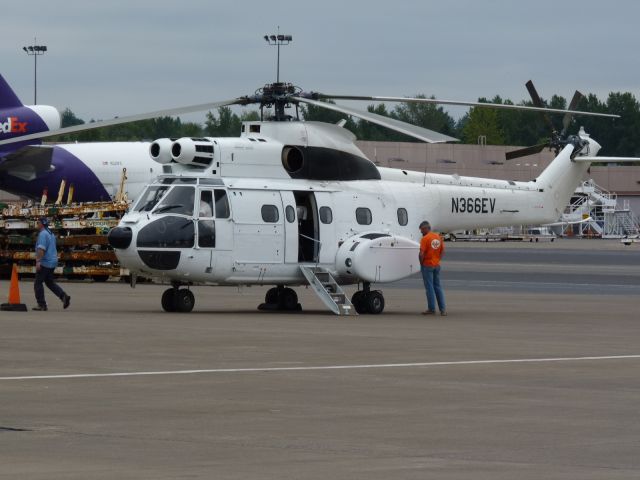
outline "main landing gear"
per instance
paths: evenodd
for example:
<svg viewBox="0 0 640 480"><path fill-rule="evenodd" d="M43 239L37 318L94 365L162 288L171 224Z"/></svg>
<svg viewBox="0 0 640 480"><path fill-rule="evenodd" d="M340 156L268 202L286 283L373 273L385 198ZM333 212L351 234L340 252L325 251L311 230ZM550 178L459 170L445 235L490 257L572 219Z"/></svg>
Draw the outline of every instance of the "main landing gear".
<svg viewBox="0 0 640 480"><path fill-rule="evenodd" d="M265 303L260 304L258 307L259 310L286 311L301 311L301 306L298 302L298 298L296 292L292 289L283 285L279 285L276 287L270 288L265 295Z"/></svg>
<svg viewBox="0 0 640 480"><path fill-rule="evenodd" d="M180 284L174 284L172 288L166 289L162 296L161 301L163 309L167 312L177 312L186 313L191 312L195 304L195 298L192 292L188 288L180 289Z"/></svg>
<svg viewBox="0 0 640 480"><path fill-rule="evenodd" d="M358 314L380 314L384 310L385 304L384 296L380 290L370 290L370 282L363 282L363 289L358 291L353 294L351 301L355 309Z"/></svg>

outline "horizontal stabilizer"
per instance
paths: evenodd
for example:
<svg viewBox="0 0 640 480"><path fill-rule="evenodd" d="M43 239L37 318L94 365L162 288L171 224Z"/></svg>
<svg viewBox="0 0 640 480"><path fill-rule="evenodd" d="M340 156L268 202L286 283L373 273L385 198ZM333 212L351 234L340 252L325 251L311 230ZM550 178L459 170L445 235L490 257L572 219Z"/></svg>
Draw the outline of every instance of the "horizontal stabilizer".
<svg viewBox="0 0 640 480"><path fill-rule="evenodd" d="M562 226L580 224L592 221L594 219L593 218L589 216L589 217L580 220L574 221L563 221L551 223L543 224L541 226L545 227Z"/></svg>
<svg viewBox="0 0 640 480"><path fill-rule="evenodd" d="M586 156L576 156L573 160L577 162L588 162L593 163L597 162L602 163L625 163L640 162L640 157L612 157L598 156L594 157Z"/></svg>
<svg viewBox="0 0 640 480"><path fill-rule="evenodd" d="M53 146L26 146L15 151L0 160L0 172L7 174L25 181L30 181L34 179L39 175L50 171L52 167L52 162Z"/></svg>

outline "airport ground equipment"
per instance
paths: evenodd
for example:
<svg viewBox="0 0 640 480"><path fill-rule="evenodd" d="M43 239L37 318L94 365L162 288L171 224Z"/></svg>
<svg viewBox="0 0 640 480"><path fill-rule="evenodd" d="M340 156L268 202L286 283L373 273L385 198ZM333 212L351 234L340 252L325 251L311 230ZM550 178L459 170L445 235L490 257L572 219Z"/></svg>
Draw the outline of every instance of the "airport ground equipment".
<svg viewBox="0 0 640 480"><path fill-rule="evenodd" d="M59 275L69 278L91 278L97 281L105 281L110 277L119 277L127 274L127 270L121 269L112 248L108 245L107 234L112 227L116 226L128 207L127 201L76 203L66 205L22 203L6 204L0 206L2 214L0 222L0 266L6 278L10 272L12 264L16 263L19 274L35 274L35 243L37 236L36 221L42 217L50 218L50 227L56 236L59 264L55 271Z"/></svg>

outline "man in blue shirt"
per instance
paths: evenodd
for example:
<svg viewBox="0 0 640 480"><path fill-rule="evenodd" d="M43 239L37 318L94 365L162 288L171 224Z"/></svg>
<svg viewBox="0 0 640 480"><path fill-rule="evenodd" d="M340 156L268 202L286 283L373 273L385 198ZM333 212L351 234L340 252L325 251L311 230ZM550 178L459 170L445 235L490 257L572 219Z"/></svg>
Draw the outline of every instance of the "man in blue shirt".
<svg viewBox="0 0 640 480"><path fill-rule="evenodd" d="M39 232L36 243L36 274L34 286L35 295L38 306L33 308L33 310L40 311L46 311L48 308L45 300L43 282L63 303L63 308L67 309L70 303L70 298L55 281L54 276L54 270L57 265L57 254L56 241L55 237L49 228L49 223L47 218L42 218L38 220L37 225Z"/></svg>

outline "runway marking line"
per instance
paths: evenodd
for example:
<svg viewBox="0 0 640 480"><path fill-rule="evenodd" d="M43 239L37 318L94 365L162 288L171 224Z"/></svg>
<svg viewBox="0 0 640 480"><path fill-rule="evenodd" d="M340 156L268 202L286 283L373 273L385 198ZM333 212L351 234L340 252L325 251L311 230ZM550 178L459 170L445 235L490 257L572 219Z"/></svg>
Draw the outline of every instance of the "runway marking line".
<svg viewBox="0 0 640 480"><path fill-rule="evenodd" d="M419 368L445 366L500 364L531 363L612 360L640 359L640 355L619 355L615 356L558 357L550 358L499 359L487 360L449 361L414 363L344 365L313 366L283 367L222 368L212 369L126 372L100 373L72 374L22 376L10 376L0 377L0 381L25 380L60 379L140 376L205 374L226 373L278 372L366 369L403 368Z"/></svg>

